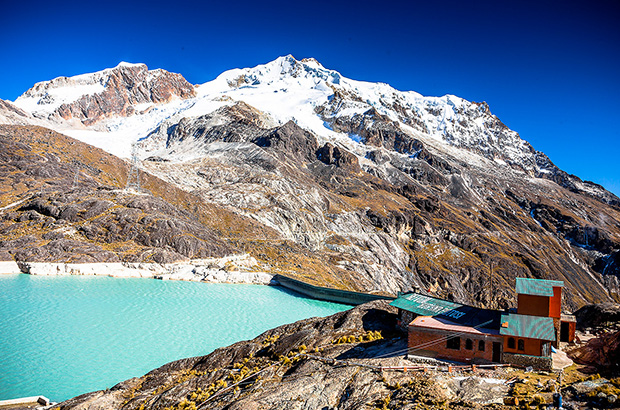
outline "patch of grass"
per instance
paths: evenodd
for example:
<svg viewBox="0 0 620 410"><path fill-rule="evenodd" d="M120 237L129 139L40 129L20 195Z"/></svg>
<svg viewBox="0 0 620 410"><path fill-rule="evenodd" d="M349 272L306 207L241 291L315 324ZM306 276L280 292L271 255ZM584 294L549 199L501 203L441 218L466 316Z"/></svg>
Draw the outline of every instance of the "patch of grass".
<svg viewBox="0 0 620 410"><path fill-rule="evenodd" d="M342 336L337 339L332 340L332 344L336 344L337 345L342 344L346 344L370 342L376 340L384 339L380 331L367 331L366 333L358 336L352 335L348 335Z"/></svg>

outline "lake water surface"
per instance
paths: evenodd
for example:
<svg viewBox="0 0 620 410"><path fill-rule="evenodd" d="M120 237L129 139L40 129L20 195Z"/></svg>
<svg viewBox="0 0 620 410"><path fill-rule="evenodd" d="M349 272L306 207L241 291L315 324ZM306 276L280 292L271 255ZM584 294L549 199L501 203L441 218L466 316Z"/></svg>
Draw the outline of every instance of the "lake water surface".
<svg viewBox="0 0 620 410"><path fill-rule="evenodd" d="M350 306L312 300L273 286L212 284L144 279L125 279L100 276L70 276L52 277L21 275L0 275L0 400L35 395L44 395L54 401L61 401L86 392L108 388L123 380L141 375L172 360L207 354L217 348L242 340L250 339L271 328L308 317L328 315L351 308Z"/></svg>

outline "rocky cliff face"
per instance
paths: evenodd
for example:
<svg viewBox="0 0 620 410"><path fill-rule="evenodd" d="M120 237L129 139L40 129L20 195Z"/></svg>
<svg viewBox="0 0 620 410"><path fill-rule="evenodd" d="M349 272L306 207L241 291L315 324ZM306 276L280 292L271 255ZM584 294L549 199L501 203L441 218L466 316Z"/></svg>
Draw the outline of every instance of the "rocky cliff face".
<svg viewBox="0 0 620 410"><path fill-rule="evenodd" d="M50 81L38 83L17 99L16 104L29 110L37 117L46 118L60 117L66 120L74 118L86 125L91 125L104 118L115 116L128 116L152 108L152 103L157 104L168 102L175 98L185 99L195 96L194 87L179 74L169 72L161 69L149 70L146 65L121 63L117 67L96 73L70 77L60 77Z"/></svg>
<svg viewBox="0 0 620 410"><path fill-rule="evenodd" d="M226 72L211 82L191 88L167 79L171 94L182 98L145 111L133 103L166 100L153 78L169 78L167 74L148 72L144 66L122 66L99 73L57 81L74 84L72 102L66 97L63 104L95 99L105 90L93 78L108 78L109 94L120 95L119 104L96 103L94 111L83 110L78 102L68 109L94 132L88 141L112 150L111 135L121 146L139 138L143 168L208 206L228 214L225 218L202 218L228 244L251 253L267 271L286 274L317 284L357 290L391 293L419 288L433 295L472 304L507 307L515 305L514 280L517 276L565 280L566 308L575 308L588 302L618 300L620 265L620 211L618 198L599 186L563 172L493 115L485 103L472 103L454 96L425 97L413 92L401 92L389 86L350 80L312 60L296 60L288 55L265 65ZM54 87L37 85L17 101L28 112L28 101L40 101L30 112L41 108L44 91L54 98ZM128 107L135 107L135 114L126 118ZM140 84L130 90L125 84Z"/></svg>
<svg viewBox="0 0 620 410"><path fill-rule="evenodd" d="M620 226L618 209L591 196L575 193L548 180L531 178L514 169L483 158L413 138L389 118L376 116L367 130L357 128L358 135L373 141L367 143L368 155L362 158L340 144L324 143L292 122L268 129L266 117L242 103L221 108L212 114L163 125L144 141L146 150L153 139L161 142L159 152L143 164L149 171L235 213L251 218L277 231L281 240L290 241L319 255L327 269L303 264L281 264L252 245L254 256L272 266L274 270L312 282L368 291L396 292L417 287L436 295L474 304L508 307L514 305L514 277L560 278L566 282L567 307L575 307L591 299L613 299L618 291L615 257ZM417 148L416 155L401 154L395 146Z"/></svg>

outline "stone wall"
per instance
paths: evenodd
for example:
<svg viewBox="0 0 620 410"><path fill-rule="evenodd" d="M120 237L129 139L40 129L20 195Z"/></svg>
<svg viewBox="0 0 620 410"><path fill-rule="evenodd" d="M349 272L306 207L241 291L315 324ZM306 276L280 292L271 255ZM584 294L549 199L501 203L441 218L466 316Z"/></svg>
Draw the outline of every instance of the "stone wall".
<svg viewBox="0 0 620 410"><path fill-rule="evenodd" d="M408 332L408 327L409 325L418 315L412 312L402 309L398 308L398 321L397 325L398 329L406 333Z"/></svg>
<svg viewBox="0 0 620 410"><path fill-rule="evenodd" d="M547 371L552 371L553 362L551 357L539 356L535 356L519 354L509 353L504 352L503 357L504 363L513 364L511 365L526 367L530 366L536 370Z"/></svg>

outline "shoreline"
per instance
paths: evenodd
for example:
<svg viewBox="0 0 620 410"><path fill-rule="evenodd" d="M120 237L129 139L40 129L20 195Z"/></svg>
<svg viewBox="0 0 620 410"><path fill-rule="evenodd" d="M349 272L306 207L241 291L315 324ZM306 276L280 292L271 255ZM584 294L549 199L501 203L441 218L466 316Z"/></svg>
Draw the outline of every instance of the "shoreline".
<svg viewBox="0 0 620 410"><path fill-rule="evenodd" d="M393 296L345 290L313 285L281 274L273 274L257 270L258 262L248 254L242 254L218 258L210 258L165 264L116 262L80 263L5 261L0 261L0 274L28 274L38 276L105 276L117 278L140 278L185 281L207 283L214 283L268 285L278 285L312 299L350 305L357 305L380 299L393 300Z"/></svg>
<svg viewBox="0 0 620 410"><path fill-rule="evenodd" d="M268 285L272 283L274 275L253 269L259 263L252 257L246 254L217 258L211 258L166 264L150 263L103 262L93 263L32 262L14 261L0 261L0 274L28 274L38 276L104 276L120 278L147 278L163 280L175 280L210 283L255 284Z"/></svg>

